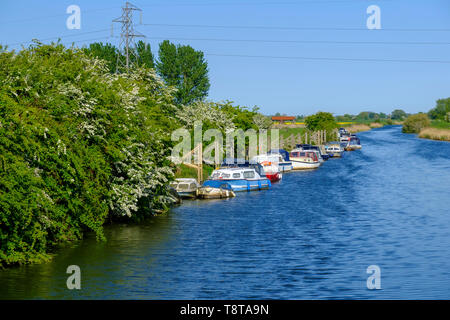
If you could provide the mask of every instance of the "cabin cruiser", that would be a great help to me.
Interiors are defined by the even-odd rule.
[[[349,140],[347,144],[344,149],[347,151],[351,151],[358,150],[362,148],[360,141],[361,140],[357,137],[352,135]]]
[[[344,152],[344,148],[342,147],[340,142],[330,142],[325,145],[325,151],[332,157],[341,157],[343,152]]]
[[[297,144],[296,147],[298,149],[307,151],[305,150],[308,150],[317,151],[319,160],[321,162],[323,162],[329,159],[330,157],[326,152],[322,152],[324,151],[318,146],[307,144]]]
[[[282,159],[280,155],[270,154],[272,155],[259,155],[252,158],[250,162],[253,163],[260,163],[263,168],[266,176],[271,182],[275,182],[281,180],[282,176],[282,174],[280,168],[280,161],[282,161]],[[292,163],[291,166],[292,168]]]
[[[320,160],[319,162],[318,152],[317,150],[313,150],[293,149],[290,154],[290,158],[293,164],[293,169],[296,170],[314,169],[318,168],[321,164]]]
[[[197,197],[201,199],[219,199],[226,198],[235,197],[235,193],[234,193],[230,184],[226,182],[217,180],[207,180],[197,191]]]
[[[169,184],[174,189],[181,198],[196,198],[196,193],[199,186],[199,185],[196,180],[197,179],[189,178],[179,178]]]
[[[269,155],[273,155],[278,157],[278,165],[280,169],[280,172],[287,172],[293,170],[292,162],[290,161],[289,156],[289,152],[283,149],[272,149],[266,154]],[[273,161],[274,162],[272,159],[267,161]]]
[[[208,180],[224,181],[229,184],[234,192],[260,190],[267,189],[272,186],[270,180],[266,177],[264,169],[259,163],[253,164],[246,162],[242,163],[232,164],[226,163],[219,169],[214,170]]]

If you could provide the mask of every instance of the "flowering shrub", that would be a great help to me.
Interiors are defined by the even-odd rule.
[[[0,51],[0,265],[40,261],[47,258],[48,250],[57,243],[82,238],[84,231],[94,231],[99,239],[103,239],[103,225],[107,217],[131,216],[161,209],[165,205],[159,200],[167,194],[167,182],[174,176],[168,159],[171,149],[170,130],[176,126],[173,116],[175,109],[172,89],[165,86],[152,69],[139,69],[129,74],[110,74],[103,60],[88,57],[82,50],[65,48],[61,45],[39,45],[17,52]],[[139,205],[146,202],[145,208]]]

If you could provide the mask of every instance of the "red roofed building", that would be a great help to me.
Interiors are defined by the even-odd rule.
[[[292,116],[274,116],[270,119],[272,119],[272,121],[277,121],[281,123],[284,123],[286,121],[292,121],[296,119],[296,117]]]

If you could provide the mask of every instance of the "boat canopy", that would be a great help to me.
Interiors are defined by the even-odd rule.
[[[289,152],[283,149],[272,149],[267,153],[270,154],[281,154],[284,160],[285,161],[289,161]]]

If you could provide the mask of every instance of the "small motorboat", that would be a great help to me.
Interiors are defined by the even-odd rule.
[[[269,161],[264,161],[260,163],[262,165],[266,176],[272,183],[275,182],[280,181],[282,178],[282,173],[281,173],[277,164]]]
[[[290,158],[293,164],[294,171],[295,170],[301,170],[314,169],[318,168],[321,164],[320,160],[319,162],[318,154],[317,150],[309,150],[295,149],[291,151]]]
[[[306,151],[310,150],[314,150],[318,152],[318,157],[320,162],[322,162],[328,160],[330,157],[327,153],[322,150],[319,146],[307,144],[297,144],[296,147],[298,149]]]
[[[177,178],[176,180],[171,183],[170,184],[171,187],[175,189],[178,194],[181,198],[189,198],[194,199],[196,198],[197,190],[200,185],[197,183],[196,179],[190,178]]]
[[[289,152],[285,150],[281,149],[272,149],[266,154],[269,156],[273,156],[277,157],[275,159],[270,157],[267,158],[262,161],[266,161],[277,162],[280,172],[287,172],[293,170],[293,166],[292,163],[289,158]],[[278,162],[275,160],[278,159]]]
[[[341,157],[343,152],[344,152],[344,148],[342,147],[340,142],[330,142],[325,145],[325,151],[332,157]]]
[[[197,189],[197,197],[201,199],[218,199],[235,197],[235,193],[234,193],[230,184],[226,182],[222,181],[214,180],[207,180],[201,187]]]
[[[360,141],[360,139],[354,135],[351,135],[347,144],[344,149],[347,151],[351,151],[358,150],[362,148]]]
[[[230,164],[228,161],[228,163],[224,163],[222,167],[213,171],[210,177],[207,181],[212,180],[228,182],[234,192],[245,191],[251,191],[268,189],[271,185],[270,180],[265,175],[263,167],[258,163],[254,164],[247,162]]]

